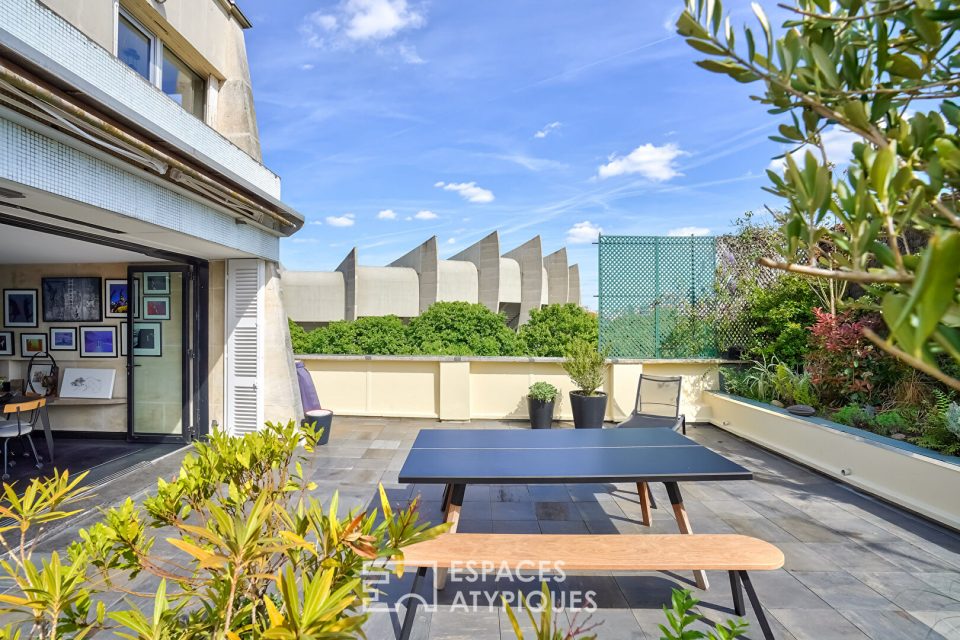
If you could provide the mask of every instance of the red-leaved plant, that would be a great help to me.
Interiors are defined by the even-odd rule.
[[[852,402],[868,402],[874,388],[877,369],[883,357],[872,343],[863,336],[863,329],[875,327],[876,321],[869,317],[854,318],[849,311],[834,314],[815,307],[814,312],[816,319],[814,325],[810,327],[812,333],[810,350],[805,357],[806,370],[820,393],[821,398],[829,404],[846,404]]]

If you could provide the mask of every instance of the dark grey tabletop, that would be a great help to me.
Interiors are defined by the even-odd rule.
[[[464,484],[638,482],[669,482],[711,480],[752,480],[750,471],[686,437],[667,428],[643,429],[517,430],[483,430],[477,429],[421,430],[399,474],[399,481],[406,483]]]

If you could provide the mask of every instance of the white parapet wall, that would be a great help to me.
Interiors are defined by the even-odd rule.
[[[554,384],[562,393],[555,417],[559,420],[572,420],[568,393],[575,388],[562,368],[560,358],[498,358],[486,357],[298,355],[310,372],[323,406],[339,415],[389,417],[417,417],[456,421],[476,419],[527,419],[526,393],[530,385],[539,380]],[[607,366],[607,380],[603,389],[609,396],[607,419],[614,422],[625,419],[634,406],[640,372],[656,375],[680,375],[684,378],[680,409],[691,423],[710,421],[710,407],[704,403],[705,390],[717,388],[719,360],[611,360]]]
[[[711,422],[721,428],[843,482],[960,531],[960,460],[858,429],[843,426],[823,419],[798,417],[778,408],[742,398],[708,391],[703,397],[712,412]]]

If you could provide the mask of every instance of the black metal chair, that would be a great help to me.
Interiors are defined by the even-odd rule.
[[[8,465],[8,450],[10,440],[26,438],[34,457],[37,469],[42,469],[42,464],[34,446],[31,435],[36,425],[40,408],[46,405],[46,401],[43,397],[9,404],[3,407],[2,412],[7,415],[7,419],[0,419],[0,437],[3,441],[3,453],[4,463],[2,479],[5,480],[9,479],[8,467],[14,464],[11,460]],[[8,417],[15,414],[15,418]]]
[[[685,416],[680,413],[680,397],[682,385],[682,377],[664,377],[641,374],[638,384],[635,406],[630,416],[617,426],[625,428],[640,428],[665,427],[681,431],[685,435]]]

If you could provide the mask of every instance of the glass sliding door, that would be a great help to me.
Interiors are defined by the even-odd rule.
[[[128,271],[128,290],[133,292],[121,348],[127,358],[128,384],[128,435],[131,439],[165,441],[187,440],[191,430],[192,391],[190,357],[193,352],[192,341],[193,332],[190,266],[130,267]]]

